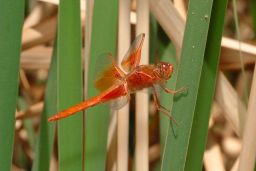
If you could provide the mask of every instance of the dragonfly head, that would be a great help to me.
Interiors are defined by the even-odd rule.
[[[173,65],[169,63],[165,62],[159,62],[157,65],[157,70],[158,74],[161,78],[165,80],[169,80],[172,75],[173,71]]]

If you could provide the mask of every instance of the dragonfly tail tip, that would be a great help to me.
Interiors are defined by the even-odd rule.
[[[57,119],[53,116],[49,118],[48,117],[48,122],[52,122],[56,120]]]

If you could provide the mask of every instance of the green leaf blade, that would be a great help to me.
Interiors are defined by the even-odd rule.
[[[118,9],[118,1],[114,0],[106,1],[100,0],[94,2],[94,7],[93,18],[91,42],[90,57],[89,71],[88,86],[88,97],[92,97],[98,94],[93,84],[95,78],[94,71],[101,68],[95,68],[98,61],[96,60],[107,60],[105,59],[98,59],[97,57],[103,53],[112,53],[114,57],[116,53],[117,39],[117,31]],[[85,170],[106,170],[107,142],[108,129],[109,121],[109,108],[106,106],[99,105],[86,110],[86,131],[85,160]]]
[[[40,129],[38,138],[36,146],[35,158],[32,169],[34,171],[42,171],[49,170],[50,163],[52,150],[53,148],[53,142],[54,138],[55,126],[53,123],[49,123],[48,118],[53,115],[51,114],[57,113],[57,60],[57,51],[56,44],[55,44],[50,68],[48,78],[45,96],[44,99],[44,108],[41,117]]]
[[[0,9],[1,13],[0,18],[1,23],[0,26],[0,49],[1,59],[0,66],[1,70],[0,75],[0,128],[3,131],[0,131],[0,149],[1,153],[0,158],[0,170],[11,170],[12,157],[13,149],[15,122],[15,115],[17,99],[18,91],[19,69],[20,54],[21,40],[21,36],[24,13],[24,1],[19,1],[9,0],[11,1],[0,0]]]
[[[198,93],[201,74],[208,32],[209,27],[209,23],[211,15],[212,1],[195,0],[191,0],[189,4],[188,16],[184,35],[183,44],[181,55],[181,59],[177,79],[176,89],[186,86],[188,88],[186,92],[179,94],[175,95],[174,100],[174,104],[172,109],[172,113],[180,125],[177,127],[172,124],[168,131],[169,133],[166,148],[165,154],[163,160],[163,170],[170,170],[181,171],[185,170],[185,167],[190,136],[191,136],[191,132],[196,103]],[[174,128],[172,130],[172,125]]]
[[[78,0],[71,1],[67,0],[61,0],[59,6],[58,36],[57,47],[57,93],[57,100],[58,110],[63,110],[73,105],[82,101],[82,71],[81,48],[81,35],[80,12],[80,1]],[[82,170],[83,166],[83,120],[82,112],[80,112],[75,115],[65,119],[58,121],[58,137],[59,159],[59,170],[63,171],[76,170]]]
[[[223,28],[226,9],[227,4],[227,0],[225,1],[221,0],[217,0],[213,2],[213,7],[211,16],[210,27],[208,35],[207,43],[206,47],[205,56],[200,82],[199,90],[195,112],[194,120],[192,128],[189,146],[188,151],[187,160],[185,170],[202,170],[202,163],[205,145],[207,138],[209,117],[215,88],[219,61],[220,53],[221,41]]]

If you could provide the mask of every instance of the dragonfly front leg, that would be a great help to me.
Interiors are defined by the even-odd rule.
[[[159,100],[157,96],[157,94],[154,86],[153,88],[153,97],[155,105],[158,111],[162,112],[163,113],[167,116],[177,125],[178,125],[177,121],[175,119],[171,114],[170,111],[161,105],[160,104]]]
[[[174,96],[174,94],[182,92],[186,90],[187,88],[188,87],[184,87],[180,88],[177,90],[168,89],[168,88],[161,86],[164,90],[165,92],[169,94],[173,94]]]

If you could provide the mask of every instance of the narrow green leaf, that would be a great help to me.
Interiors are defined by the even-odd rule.
[[[170,89],[174,89],[175,84],[177,77],[178,70],[177,67],[176,56],[175,47],[171,43],[169,39],[162,29],[153,16],[151,16],[150,19],[150,63],[155,63],[159,61],[162,61],[172,63],[174,66],[174,72],[171,78],[168,82],[166,86],[166,87]],[[167,132],[168,127],[170,119],[163,114],[164,113],[159,112],[160,122],[160,136],[161,152],[161,156],[162,156],[164,149]],[[160,104],[165,107],[169,110],[172,110],[168,107],[172,105],[170,105],[170,99],[172,104],[172,96],[163,91],[161,91],[159,96]],[[157,171],[161,169],[161,160],[159,160],[154,166],[152,169],[155,171]]]
[[[204,1],[206,0],[191,0],[189,4],[188,14],[186,26],[184,36],[179,69],[177,79],[176,89],[186,86],[188,91],[175,95],[173,104],[172,113],[176,119],[180,126],[173,125],[171,122],[168,133],[169,133],[166,146],[165,153],[163,157],[163,170],[170,170],[181,171],[185,170],[186,163],[189,144],[189,139],[190,139],[193,120],[196,106],[196,102],[198,93],[201,74],[204,56],[210,20],[211,18],[212,0]]]
[[[82,71],[81,48],[81,34],[80,11],[80,0],[61,0],[59,6],[58,24],[57,57],[57,102],[58,110],[62,110],[82,101]],[[83,166],[83,119],[82,112],[79,113],[71,117],[58,121],[58,134],[59,170],[64,171],[68,171],[73,170],[78,171],[82,170]]]
[[[149,55],[150,63],[154,63],[157,57],[158,54],[159,56],[159,52],[157,48],[158,48],[158,38],[157,40],[158,36],[157,38],[158,25],[156,20],[152,14],[150,16],[150,24],[149,22],[150,26],[149,25],[150,29],[150,32],[148,36],[149,36]]]
[[[251,7],[252,22],[253,23],[254,35],[256,35],[256,1],[254,0],[252,0],[251,3],[250,7]]]
[[[24,0],[17,1],[13,0],[0,0],[0,9],[1,13],[0,18],[0,53],[1,57],[0,62],[0,66],[1,70],[0,75],[0,128],[0,149],[1,153],[0,158],[0,170],[6,171],[11,170],[12,157],[13,151],[13,142],[15,118],[16,105],[17,101],[18,89],[19,63],[20,52],[21,42],[21,35],[24,13]]]
[[[175,49],[173,45],[174,44],[169,43],[167,46],[163,46],[165,45],[161,43],[162,50],[161,50],[163,53],[161,60],[162,61],[169,62],[173,64],[174,66],[174,72],[171,78],[168,82],[166,86],[170,89],[174,89],[176,80],[177,80],[177,76],[178,72],[177,67],[177,63],[175,57]],[[160,132],[161,151],[162,156],[163,154],[165,149],[164,149],[166,138],[167,131],[170,119],[167,117],[162,113],[160,113],[160,128],[161,134]],[[160,101],[162,106],[166,107],[168,110],[172,110],[167,106],[171,106],[173,103],[172,95],[165,93],[167,92],[162,91],[161,94],[161,99]]]
[[[190,140],[189,145],[185,170],[189,170],[193,171],[202,169],[202,163],[205,146],[207,138],[209,118],[213,98],[215,90],[216,80],[218,68],[220,53],[222,33],[223,29],[226,9],[227,4],[227,0],[215,0],[213,3],[210,25],[207,41],[204,61],[201,76],[199,89],[195,111],[194,120],[191,132]]]
[[[47,120],[51,115],[57,112],[57,89],[56,91],[57,85],[57,68],[56,43],[55,45],[50,68],[48,78],[45,96],[44,99],[44,108],[41,117],[39,136],[36,146],[35,158],[33,164],[32,170],[35,171],[42,171],[49,170],[50,161],[51,157],[53,143],[54,137],[54,124],[49,123]]]
[[[101,68],[94,68],[97,63],[96,59],[100,54],[108,52],[112,53],[114,57],[116,53],[117,38],[117,34],[118,0],[111,0],[107,1],[103,0],[99,0],[94,2],[94,9],[93,18],[92,33],[90,59],[89,69],[88,92],[88,97],[91,97],[97,95],[93,82],[94,82],[94,71]],[[109,119],[109,109],[105,106],[100,105],[89,109],[86,113],[86,136],[85,159],[85,170],[91,171],[92,170],[105,170],[106,153],[107,151],[106,147],[107,143],[107,139]],[[99,59],[102,60],[108,60],[106,59]]]

